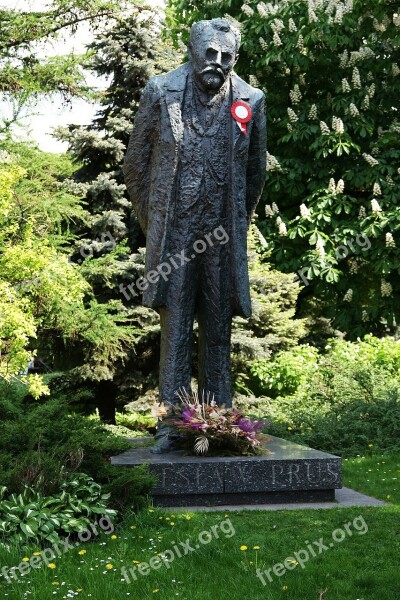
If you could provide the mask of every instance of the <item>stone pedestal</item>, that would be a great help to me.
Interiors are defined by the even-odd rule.
[[[335,499],[335,489],[342,488],[342,477],[341,458],[269,435],[269,440],[266,446],[270,454],[251,457],[201,457],[185,456],[181,450],[161,455],[152,455],[149,447],[135,447],[124,453],[111,459],[112,464],[127,467],[148,464],[151,472],[157,476],[157,482],[152,492],[154,505],[163,506],[180,506],[240,504],[253,504],[331,501]]]

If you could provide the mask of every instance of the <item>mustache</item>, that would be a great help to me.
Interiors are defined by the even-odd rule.
[[[223,79],[225,76],[225,75],[224,71],[220,68],[216,66],[208,66],[203,69],[200,74],[203,75],[208,73],[215,74],[213,75],[217,74],[221,76]]]

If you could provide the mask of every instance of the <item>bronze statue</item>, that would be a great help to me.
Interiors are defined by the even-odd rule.
[[[218,404],[232,405],[230,374],[230,341],[232,316],[250,317],[251,313],[246,245],[247,229],[263,189],[266,169],[266,125],[263,93],[244,82],[232,70],[238,58],[240,34],[225,18],[196,22],[192,27],[188,51],[190,60],[173,71],[150,79],[143,93],[124,163],[125,182],[139,222],[146,236],[146,275],[139,288],[143,291],[143,304],[158,310],[161,321],[160,402],[175,403],[177,389],[190,390],[193,320],[197,314],[199,333],[199,353],[198,370],[199,392],[211,392]],[[169,451],[175,439],[167,425],[158,429],[155,452]]]

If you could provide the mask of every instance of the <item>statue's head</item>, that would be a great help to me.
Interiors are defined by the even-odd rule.
[[[235,28],[225,19],[213,19],[200,21],[192,25],[188,50],[190,61],[192,65],[195,78],[201,88],[210,93],[216,93],[221,87],[232,70],[238,58],[240,42],[240,34],[239,30]]]

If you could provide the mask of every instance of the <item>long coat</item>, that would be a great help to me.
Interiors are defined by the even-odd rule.
[[[176,178],[178,167],[180,145],[183,137],[182,105],[187,78],[191,70],[190,63],[185,63],[173,71],[150,79],[144,91],[136,117],[123,167],[126,185],[139,222],[147,238],[146,251],[146,274],[162,263],[168,261],[168,238],[173,234],[172,223]],[[251,307],[247,260],[247,229],[263,189],[266,170],[266,125],[264,101],[264,94],[246,83],[233,72],[231,76],[232,102],[243,100],[252,108],[252,119],[247,125],[247,135],[242,132],[232,117],[230,121],[228,168],[229,239],[228,243],[231,259],[232,293],[232,309],[234,314],[246,317],[251,316]],[[143,293],[143,305],[154,308],[165,307],[169,281],[161,277],[155,283],[150,283]]]

